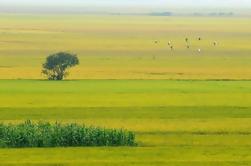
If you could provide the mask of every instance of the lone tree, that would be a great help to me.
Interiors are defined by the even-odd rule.
[[[49,80],[63,80],[68,74],[67,69],[77,65],[79,64],[79,60],[77,56],[78,55],[68,53],[66,52],[59,52],[48,56],[45,63],[43,64],[43,68],[42,73],[46,75],[47,76]]]

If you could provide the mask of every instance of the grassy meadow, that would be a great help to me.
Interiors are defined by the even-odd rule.
[[[74,122],[109,128],[124,128],[135,132],[138,146],[125,148],[59,148],[53,149],[49,148],[43,149],[0,149],[0,160],[3,165],[71,165],[162,165],[175,165],[249,165],[250,161],[251,131],[251,87],[250,81],[205,81],[143,80],[82,80],[55,82],[32,80],[1,80],[0,85],[1,106],[0,111],[0,121],[4,123],[19,123],[26,119],[37,121],[59,122],[64,123]]]
[[[250,18],[233,17],[231,18],[193,17],[108,16],[56,15],[30,15],[0,14],[0,123],[20,123],[26,120],[68,123],[83,123],[94,126],[129,130],[135,132],[138,145],[133,147],[55,148],[0,148],[0,165],[7,166],[25,165],[36,166],[98,165],[113,166],[117,165],[136,166],[146,165],[162,166],[166,165],[179,166],[216,166],[234,166],[251,165],[251,55],[251,27]],[[41,74],[41,66],[47,55],[59,51],[68,51],[79,54],[80,65],[70,71],[70,75],[66,81],[47,81]],[[191,44],[191,49],[185,48],[185,37],[189,37]],[[166,44],[170,39],[174,44],[174,51],[170,50]],[[213,47],[212,41],[217,41],[219,46]],[[202,36],[202,41],[196,41],[197,36]],[[201,53],[196,52],[201,47]],[[156,39],[159,43],[155,44]]]
[[[250,18],[214,18],[196,17],[192,18],[174,17],[127,16],[93,16],[71,15],[2,15],[0,17],[0,79],[39,79],[43,78],[41,74],[41,64],[44,62],[46,55],[60,51],[68,51],[78,54],[81,63],[77,68],[73,69],[69,79],[249,79],[251,75],[250,63],[251,27]],[[191,48],[187,50],[185,40],[188,36]],[[174,51],[171,51],[167,44],[170,40],[174,46]],[[218,47],[213,46],[214,41],[218,41]],[[198,35],[202,37],[202,41],[197,40]],[[202,50],[200,54],[196,50],[200,48]],[[160,42],[157,44],[153,43],[156,40]]]

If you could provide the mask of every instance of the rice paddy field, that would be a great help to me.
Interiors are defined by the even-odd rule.
[[[95,165],[112,166],[118,165],[135,166],[162,166],[166,165],[177,166],[216,166],[236,166],[251,165],[251,45],[251,25],[250,18],[238,17],[219,18],[207,17],[167,17],[133,16],[43,15],[30,15],[0,14],[0,123],[21,123],[26,120],[67,123],[76,123],[108,128],[125,129],[135,132],[138,146],[132,147],[82,147],[60,148],[0,148],[0,165],[7,166],[41,166]],[[70,70],[70,76],[64,81],[47,81],[41,74],[41,67],[47,55],[59,51],[68,51],[78,54],[80,61],[80,65]],[[167,44],[168,40],[175,44],[172,52]],[[189,37],[190,49],[186,49],[185,38]],[[217,47],[212,46],[214,41],[218,42]],[[201,41],[196,40],[198,36],[202,37]]]

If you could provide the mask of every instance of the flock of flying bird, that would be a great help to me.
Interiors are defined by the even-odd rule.
[[[187,50],[188,49],[190,48],[189,39],[187,38],[185,38],[186,46]],[[169,48],[172,50],[174,50],[174,46],[170,40],[168,43]],[[213,46],[217,46],[218,44],[217,40],[216,42],[215,40],[213,43]],[[200,37],[198,37],[197,40],[200,41],[203,39]],[[156,40],[155,39],[155,44],[158,44],[160,42]],[[201,50],[199,47],[197,50],[200,54]]]

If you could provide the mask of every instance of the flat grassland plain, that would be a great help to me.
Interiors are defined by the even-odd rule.
[[[55,15],[5,15],[1,14],[0,20],[0,123],[17,123],[29,119],[36,121],[40,120],[53,122],[58,121],[63,123],[74,122],[104,127],[123,128],[135,131],[138,147],[97,147],[75,148],[36,148],[14,149],[0,149],[0,165],[46,165],[50,166],[69,165],[104,165],[109,166],[122,165],[173,165],[214,166],[251,165],[251,55],[251,25],[250,18],[242,18],[238,17],[226,18],[199,17],[195,18],[135,16],[107,16]],[[41,65],[47,55],[59,51],[69,51],[78,54],[81,64],[72,70],[68,79],[64,81],[45,81],[41,74]],[[191,49],[187,49],[185,43],[185,37],[189,37]],[[167,45],[169,40],[175,44],[172,52]],[[202,36],[202,41],[195,40],[198,36]],[[218,45],[214,48],[213,41],[217,41]],[[200,48],[201,54],[196,50]]]

